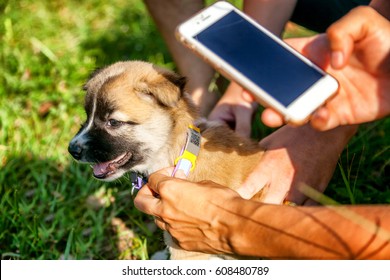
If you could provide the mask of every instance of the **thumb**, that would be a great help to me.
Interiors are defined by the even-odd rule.
[[[330,62],[332,67],[336,69],[340,69],[344,67],[347,63],[351,54],[353,47],[353,41],[351,37],[347,36],[343,30],[339,30],[334,28],[328,28],[327,34],[329,39],[330,51]]]
[[[250,199],[251,198],[257,193],[263,189],[263,188],[269,184],[269,183],[268,179],[264,176],[263,176],[261,172],[257,172],[258,168],[256,168],[248,177],[245,181],[240,187],[235,190],[240,196],[246,199]]]
[[[328,28],[326,32],[329,40],[329,44],[331,52],[331,64],[333,68],[339,69],[345,66],[349,59],[353,51],[354,43],[365,37],[369,28],[369,20],[361,20],[363,14],[367,14],[367,19],[372,12],[374,10],[366,7],[359,7],[354,9],[345,16],[333,24]]]
[[[173,177],[181,179],[187,179],[187,175],[185,173],[182,169],[176,169],[178,170],[173,170],[172,174],[172,178]]]
[[[268,108],[266,108],[262,113],[261,117],[261,121],[266,125],[270,127],[278,127],[283,125],[284,124],[284,120],[282,116],[278,113],[272,109]]]

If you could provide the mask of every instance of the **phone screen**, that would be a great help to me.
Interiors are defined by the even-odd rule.
[[[315,83],[324,76],[321,72],[307,64],[291,53],[260,30],[244,19],[233,11],[193,37],[230,64],[254,83],[286,107],[290,104]]]

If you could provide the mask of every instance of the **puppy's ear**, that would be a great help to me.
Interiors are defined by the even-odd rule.
[[[97,68],[92,72],[91,72],[87,80],[87,82],[83,85],[82,89],[85,91],[87,91],[89,87],[90,82],[93,78],[97,76],[101,73],[102,73],[105,68]]]
[[[147,81],[147,89],[148,93],[154,97],[158,102],[168,107],[175,107],[182,96],[186,82],[186,78],[176,73],[164,70],[158,69],[159,75],[151,80]]]

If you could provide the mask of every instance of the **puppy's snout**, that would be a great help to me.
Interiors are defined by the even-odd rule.
[[[81,145],[77,142],[71,142],[68,147],[68,150],[71,155],[77,160],[80,160],[82,156],[83,149]]]

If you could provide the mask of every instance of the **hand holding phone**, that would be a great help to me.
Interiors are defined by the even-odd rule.
[[[177,37],[185,45],[197,53],[212,65],[215,69],[228,78],[235,81],[252,93],[258,102],[277,111],[284,117],[285,121],[299,124],[305,122],[313,111],[320,106],[337,91],[338,85],[336,80],[271,33],[229,3],[221,1],[214,4],[203,10],[182,24],[177,29]]]

